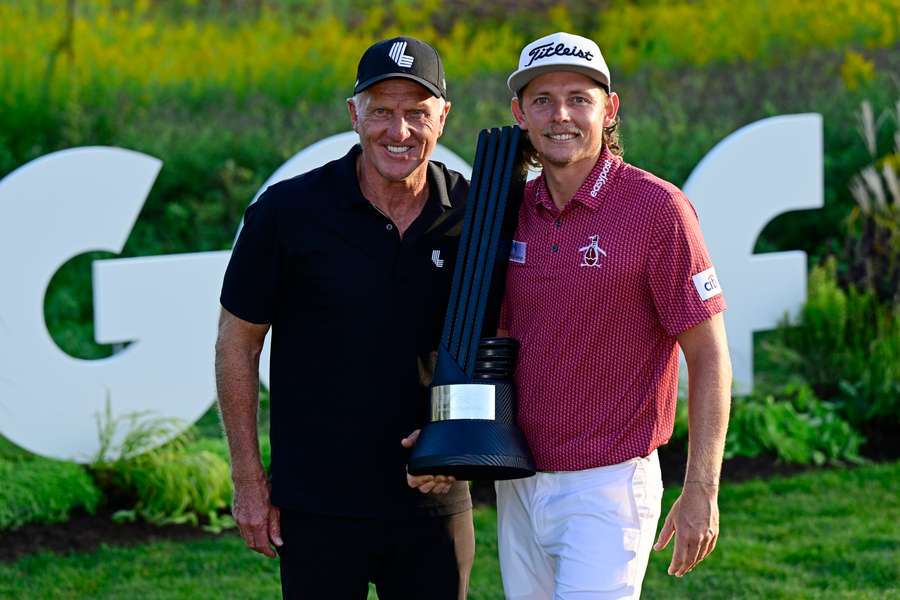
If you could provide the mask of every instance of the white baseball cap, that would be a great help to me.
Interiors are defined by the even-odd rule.
[[[558,32],[539,39],[527,45],[520,54],[518,69],[508,79],[508,87],[515,95],[533,79],[548,72],[561,71],[570,71],[583,74],[610,89],[610,76],[608,67],[596,43],[587,38],[563,32]]]

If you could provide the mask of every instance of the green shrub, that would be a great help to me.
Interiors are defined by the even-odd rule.
[[[114,417],[107,402],[105,413],[97,418],[101,447],[90,471],[114,506],[128,506],[114,515],[116,519],[131,520],[139,518],[158,525],[187,523],[217,531],[234,524],[229,515],[221,515],[230,505],[232,490],[228,462],[214,452],[191,445],[194,441],[192,431],[183,432],[184,424],[175,419],[155,417],[147,413],[131,413]]]
[[[835,401],[840,406],[842,414],[852,423],[858,426],[873,420],[896,418],[900,405],[900,314],[897,307],[879,301],[873,292],[857,290],[854,286],[844,291],[836,281],[836,262],[832,259],[814,269],[810,272],[807,299],[794,324],[785,321],[779,329],[779,336],[769,349],[781,357],[783,369],[796,369],[820,397]]]
[[[807,385],[789,384],[777,394],[760,394],[734,399],[726,442],[725,458],[752,457],[768,454],[788,463],[822,465],[827,463],[860,462],[859,449],[864,440],[840,415],[836,405],[818,399]]]
[[[0,435],[0,461],[15,462],[37,458],[32,454],[27,452]]]
[[[115,463],[112,472],[102,477],[114,486],[119,494],[128,494],[136,498],[133,508],[118,512],[116,516],[121,519],[133,519],[138,517],[154,524],[180,524],[187,523],[198,526],[202,523],[209,529],[219,530],[230,525],[228,517],[220,514],[229,508],[231,499],[231,484],[228,464],[220,456],[204,450],[189,452],[182,447],[173,445],[147,453],[136,458]]]
[[[86,470],[79,464],[36,458],[26,460],[9,461],[0,459],[0,530],[11,529],[30,522],[49,523],[65,521],[73,509],[81,508],[93,514],[101,500],[101,492],[94,484]]]

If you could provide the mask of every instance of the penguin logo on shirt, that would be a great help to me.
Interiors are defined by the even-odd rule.
[[[599,235],[593,235],[589,237],[590,244],[578,250],[582,253],[582,261],[580,265],[582,267],[600,267],[600,259],[601,255],[605,257],[607,254],[604,250],[600,248],[598,243]]]

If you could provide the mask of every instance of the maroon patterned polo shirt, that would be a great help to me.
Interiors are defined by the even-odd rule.
[[[522,343],[516,377],[519,404],[518,421],[529,442],[540,471],[579,470],[623,462],[647,454],[668,441],[673,428],[678,378],[678,335],[726,308],[692,205],[677,187],[625,162],[604,148],[593,170],[565,209],[559,212],[551,199],[543,175],[527,185],[511,253],[501,326]]]

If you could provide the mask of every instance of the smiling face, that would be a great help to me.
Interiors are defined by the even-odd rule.
[[[347,101],[354,130],[359,133],[362,150],[363,168],[391,183],[405,181],[416,172],[424,176],[428,158],[432,153],[443,130],[450,103],[434,96],[422,86],[412,81],[398,78],[389,79],[374,85]]]
[[[534,78],[512,102],[512,111],[520,127],[528,132],[529,138],[545,167],[565,167],[586,161],[593,165],[602,150],[604,128],[612,123],[618,110],[618,96],[614,93],[608,94],[597,82],[579,73],[564,71],[556,71]]]

